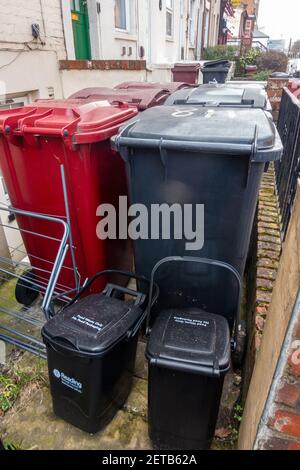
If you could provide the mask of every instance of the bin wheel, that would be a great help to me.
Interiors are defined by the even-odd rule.
[[[236,341],[236,347],[234,352],[233,353],[232,358],[233,366],[236,368],[241,368],[243,364],[245,356],[246,348],[246,341],[247,337],[246,330],[246,322],[242,320],[238,326],[238,331]]]
[[[25,307],[29,307],[37,298],[39,296],[39,292],[36,287],[33,287],[32,282],[34,282],[36,278],[32,270],[29,270],[18,279],[15,290],[15,295],[17,302],[25,306]]]

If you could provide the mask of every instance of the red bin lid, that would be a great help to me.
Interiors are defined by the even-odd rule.
[[[163,89],[167,90],[171,93],[173,93],[181,89],[194,87],[193,86],[193,85],[183,82],[141,82],[127,81],[129,82],[124,82],[115,87],[115,89],[149,89],[153,88],[158,89]]]
[[[119,101],[128,103],[129,105],[137,107],[141,111],[157,105],[163,104],[168,97],[170,93],[167,89],[158,89],[154,88],[144,89],[113,89],[102,87],[97,87],[93,88],[88,88],[80,90],[69,97],[69,99],[80,99],[107,100],[111,103],[117,102]]]
[[[112,106],[108,101],[90,100],[38,100],[30,105],[15,109],[0,111],[0,133],[23,136],[27,135],[42,136],[59,136],[63,138],[66,143],[75,144],[91,143],[108,139],[117,133],[120,126],[123,122],[133,117],[137,114],[137,109],[129,106],[127,103],[119,103]]]
[[[200,63],[194,62],[196,63],[187,63],[183,62],[181,63],[177,63],[175,64],[173,69],[171,70],[174,72],[197,72],[200,68]]]

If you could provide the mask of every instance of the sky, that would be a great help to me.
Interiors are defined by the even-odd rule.
[[[258,22],[259,29],[269,35],[273,39],[286,39],[286,46],[288,46],[290,39],[294,41],[300,38],[300,0],[260,0],[260,5],[259,9]]]

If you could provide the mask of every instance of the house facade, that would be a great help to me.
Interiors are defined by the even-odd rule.
[[[252,47],[253,43],[253,33],[257,25],[257,19],[259,10],[259,6],[260,0],[231,0],[231,3],[234,9],[234,15],[226,17],[229,32],[228,35],[229,40],[228,41],[229,44],[239,45],[244,48],[248,48]]]
[[[216,45],[218,41],[221,5],[225,0],[42,0],[16,0],[12,2],[0,0],[0,97],[0,106],[5,107],[25,104],[37,98],[58,98],[65,97],[82,86],[113,85],[125,79],[140,80],[171,80],[171,70],[175,62],[182,60],[200,60],[205,47]]]

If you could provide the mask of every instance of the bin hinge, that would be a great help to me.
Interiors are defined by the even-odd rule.
[[[159,144],[159,149],[161,162],[164,168],[164,180],[167,180],[168,176],[167,167],[167,160],[168,158],[167,151],[164,147],[163,149],[163,138],[161,138]]]
[[[218,377],[220,376],[220,372],[219,361],[217,357],[216,357],[213,363],[213,374],[214,376],[218,376]]]
[[[128,147],[121,144],[122,138],[130,129],[134,127],[137,122],[141,119],[137,119],[131,122],[130,122],[122,128],[119,134],[111,139],[111,143],[112,149],[119,152],[125,162],[128,163],[130,160],[130,153]]]
[[[255,159],[254,158],[257,152],[258,131],[258,126],[256,125],[255,125],[253,141],[252,145],[251,154],[248,162],[246,180],[245,185],[246,189],[248,186],[250,175],[251,166],[253,161],[255,161]]]

